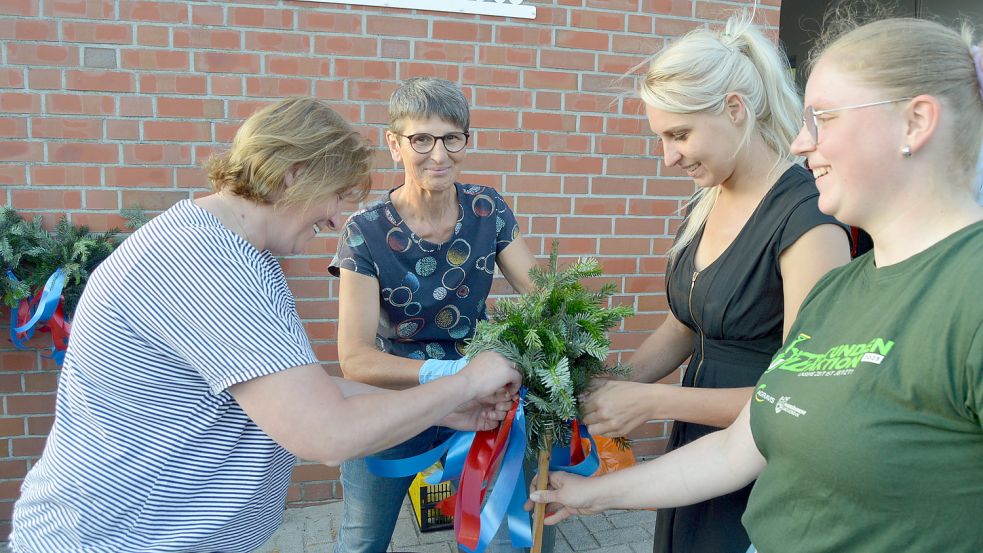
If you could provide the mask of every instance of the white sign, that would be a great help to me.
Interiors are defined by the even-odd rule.
[[[523,0],[364,0],[352,1],[330,0],[307,0],[315,2],[361,6],[385,7],[459,13],[535,19],[536,15],[536,6],[523,6]]]

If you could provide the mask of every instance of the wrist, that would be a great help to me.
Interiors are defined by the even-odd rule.
[[[447,360],[427,359],[421,366],[419,372],[419,380],[420,384],[425,384],[435,379],[457,374],[461,371],[468,362],[468,358],[464,357],[457,360]]]

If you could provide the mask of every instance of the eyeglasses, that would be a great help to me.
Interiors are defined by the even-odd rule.
[[[811,106],[806,106],[803,118],[803,124],[809,133],[814,144],[818,144],[819,116],[829,113],[882,105],[910,100],[912,98],[901,98],[899,99],[894,99],[841,107],[822,110],[816,110]]]
[[[461,151],[467,144],[470,134],[466,132],[456,132],[446,134],[442,136],[436,136],[426,133],[418,133],[410,135],[394,134],[408,139],[411,147],[414,151],[420,154],[428,154],[433,150],[438,140],[442,141],[443,145],[447,152],[454,153]]]

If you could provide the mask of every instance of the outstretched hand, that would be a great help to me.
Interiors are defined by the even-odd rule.
[[[518,395],[508,387],[502,388],[490,395],[464,403],[444,418],[440,423],[441,425],[458,430],[472,431],[481,431],[496,428],[505,417],[512,406]]]
[[[531,487],[529,499],[524,506],[527,511],[531,510],[535,503],[545,503],[547,515],[544,519],[544,524],[553,525],[573,515],[591,515],[600,512],[604,509],[595,504],[588,493],[590,485],[588,478],[565,472],[549,472],[549,485],[547,490],[538,491]]]
[[[653,418],[653,393],[658,391],[659,384],[645,384],[636,382],[613,380],[593,379],[590,391],[581,396],[582,422],[587,425],[591,434],[612,437],[626,436],[633,430]]]

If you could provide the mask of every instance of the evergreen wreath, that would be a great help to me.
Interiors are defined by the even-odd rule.
[[[40,215],[29,221],[23,220],[12,207],[4,207],[0,213],[0,297],[4,305],[16,310],[20,301],[43,288],[50,275],[58,268],[62,268],[67,276],[63,290],[65,316],[71,319],[87,279],[94,268],[109,256],[121,240],[115,230],[104,233],[91,234],[86,226],[76,227],[63,216],[52,231],[44,230]]]
[[[600,276],[603,270],[595,258],[582,258],[562,270],[557,269],[558,241],[553,241],[548,267],[534,267],[529,274],[537,288],[534,292],[521,295],[515,300],[498,300],[489,320],[477,323],[475,334],[466,347],[466,354],[471,357],[483,351],[496,351],[515,363],[523,377],[523,383],[527,389],[525,407],[529,445],[527,455],[531,457],[556,445],[568,445],[571,439],[571,421],[579,416],[577,398],[586,391],[592,378],[603,375],[626,375],[631,368],[618,362],[614,367],[605,366],[611,342],[606,336],[607,330],[633,314],[632,308],[625,306],[605,307],[617,289],[613,283],[604,284],[599,291],[588,290],[580,283],[581,279]]]

